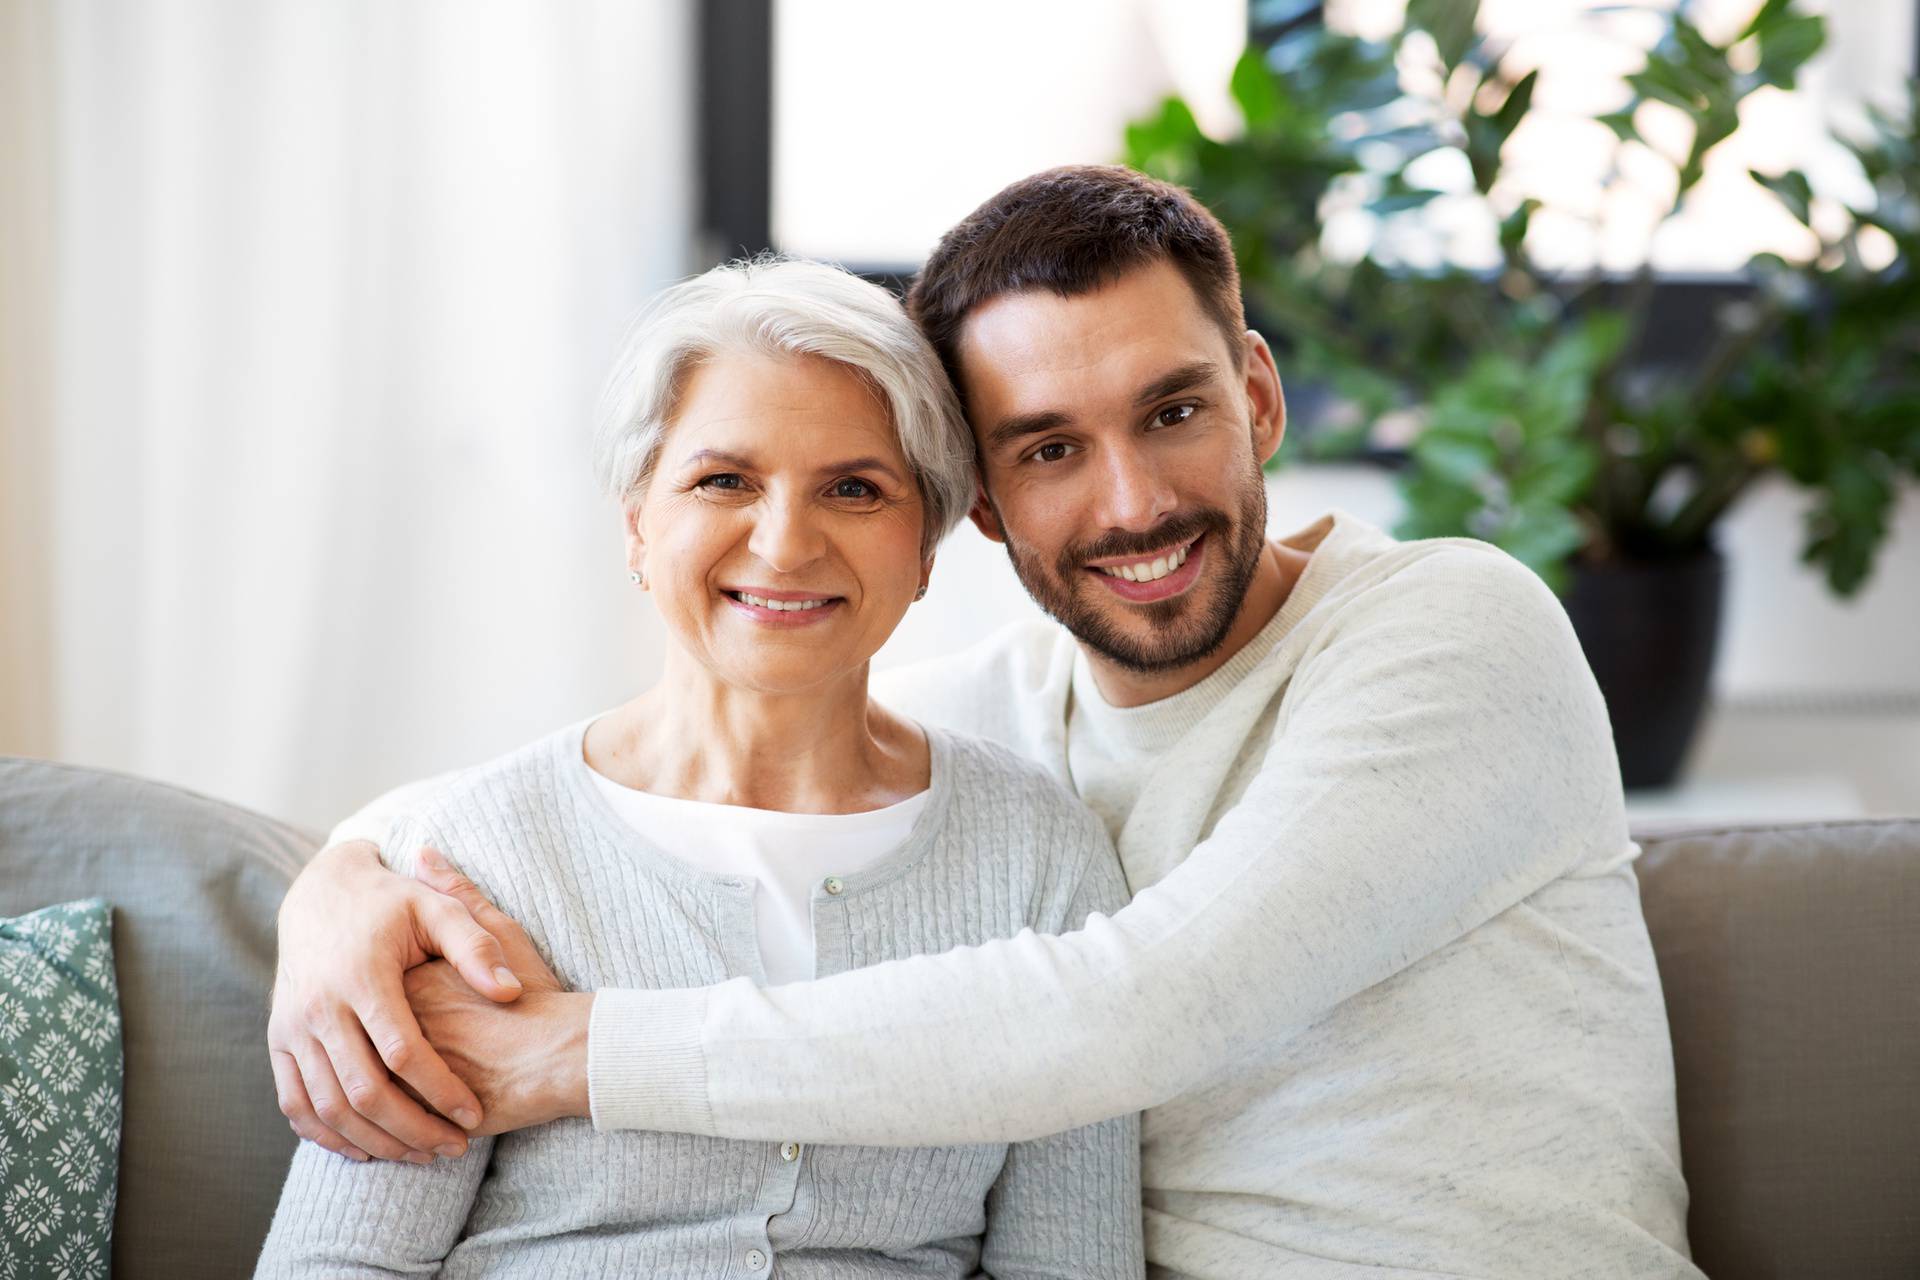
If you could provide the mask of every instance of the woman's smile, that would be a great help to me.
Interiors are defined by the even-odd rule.
[[[791,628],[815,625],[838,613],[845,601],[845,597],[766,589],[740,589],[722,588],[722,594],[740,615],[759,625]]]

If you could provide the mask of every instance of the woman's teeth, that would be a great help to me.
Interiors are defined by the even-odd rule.
[[[815,609],[831,602],[825,599],[784,601],[767,599],[745,592],[737,592],[738,598],[751,605],[778,611],[801,611]]]
[[[1152,581],[1166,576],[1183,565],[1187,559],[1193,544],[1189,543],[1170,555],[1153,560],[1115,566],[1099,566],[1099,571],[1108,575],[1138,582]]]

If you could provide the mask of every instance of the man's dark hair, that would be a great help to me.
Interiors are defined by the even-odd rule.
[[[1118,166],[1065,166],[1043,171],[1007,186],[944,235],[911,286],[906,299],[908,310],[935,348],[957,388],[960,384],[956,347],[967,316],[984,303],[1005,294],[1043,289],[1068,298],[1094,291],[1130,271],[1165,259],[1187,279],[1209,317],[1223,330],[1236,366],[1240,362],[1245,324],[1238,272],[1228,235],[1218,220],[1184,189]]]

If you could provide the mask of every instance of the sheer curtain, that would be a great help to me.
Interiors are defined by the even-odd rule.
[[[626,582],[616,514],[592,489],[586,443],[590,406],[627,314],[654,288],[691,267],[691,18],[684,3],[329,0],[6,0],[9,62],[36,66],[35,111],[7,129],[7,212],[46,230],[46,256],[25,255],[30,289],[0,293],[7,491],[37,495],[0,522],[0,585],[8,591],[0,746],[168,779],[316,826],[405,776],[481,759],[637,690],[657,657],[657,631]]]

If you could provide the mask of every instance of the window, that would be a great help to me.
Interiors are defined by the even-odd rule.
[[[1230,130],[1238,119],[1225,90],[1229,74],[1247,39],[1246,0],[976,0],[964,6],[904,4],[894,0],[776,0],[773,13],[772,241],[779,249],[862,267],[912,268],[942,233],[1005,183],[1054,164],[1116,160],[1125,123],[1174,91],[1188,98],[1208,127]]]
[[[741,13],[759,11],[758,55],[771,63],[770,127],[747,152],[729,152],[723,164],[763,167],[747,188],[768,207],[755,229],[776,248],[866,268],[910,272],[941,232],[1006,182],[1049,165],[1115,159],[1125,124],[1172,91],[1186,98],[1208,130],[1230,133],[1238,122],[1225,83],[1248,32],[1248,0],[979,0],[958,9],[881,0],[773,0],[728,0],[726,24],[710,24],[709,39],[734,40]],[[1480,29],[1509,44],[1512,70],[1541,69],[1535,113],[1509,143],[1509,197],[1542,199],[1530,244],[1543,262],[1571,270],[1632,268],[1647,254],[1667,276],[1725,275],[1762,250],[1801,255],[1806,235],[1745,172],[1803,165],[1821,193],[1845,199],[1859,181],[1822,131],[1857,112],[1862,99],[1894,100],[1916,64],[1916,0],[1800,0],[1829,19],[1828,43],[1792,94],[1763,90],[1749,102],[1739,133],[1716,153],[1683,213],[1653,234],[1668,176],[1659,160],[1615,141],[1590,115],[1611,109],[1659,21],[1644,10],[1676,0],[1624,5],[1598,0],[1481,0]],[[1329,250],[1355,254],[1367,248],[1410,266],[1492,266],[1497,240],[1483,209],[1463,194],[1381,224],[1359,207],[1329,210]],[[1326,19],[1337,28],[1375,36],[1398,27],[1406,0],[1330,0]],[[1759,0],[1688,0],[1693,19],[1712,37],[1739,29]],[[1440,152],[1414,175],[1429,185],[1458,190],[1468,182],[1460,157]],[[741,93],[750,70],[708,58],[723,79],[709,87],[708,116]],[[1642,126],[1652,135],[1686,138],[1686,122],[1655,104]]]
[[[1802,167],[1820,195],[1860,198],[1863,179],[1825,132],[1858,119],[1863,100],[1895,105],[1915,64],[1915,0],[1799,0],[1803,9],[1827,16],[1827,45],[1803,71],[1796,91],[1758,90],[1743,107],[1740,131],[1708,156],[1705,174],[1680,213],[1654,233],[1672,198],[1672,168],[1634,143],[1623,146],[1593,117],[1621,106],[1627,92],[1622,76],[1635,70],[1662,25],[1655,8],[1672,8],[1673,0],[1627,5],[1594,0],[1482,0],[1478,28],[1505,47],[1502,66],[1512,77],[1539,69],[1532,113],[1507,144],[1503,179],[1494,189],[1495,203],[1512,208],[1528,195],[1544,202],[1532,221],[1528,246],[1542,265],[1573,270],[1630,270],[1649,258],[1666,275],[1724,274],[1739,269],[1757,252],[1804,258],[1812,249],[1811,237],[1747,173]],[[1498,261],[1497,230],[1473,191],[1463,155],[1445,150],[1423,158],[1409,175],[1416,184],[1459,193],[1383,223],[1356,206],[1331,213],[1328,248],[1353,257],[1365,250],[1412,267],[1491,267]],[[1405,0],[1337,0],[1327,6],[1329,24],[1354,34],[1376,37],[1399,28]],[[1710,38],[1720,43],[1738,33],[1758,7],[1758,0],[1691,0],[1688,16]],[[1636,121],[1651,143],[1683,153],[1692,129],[1679,109],[1656,103],[1643,106]],[[1403,84],[1430,89],[1433,78],[1416,48],[1403,57]]]

